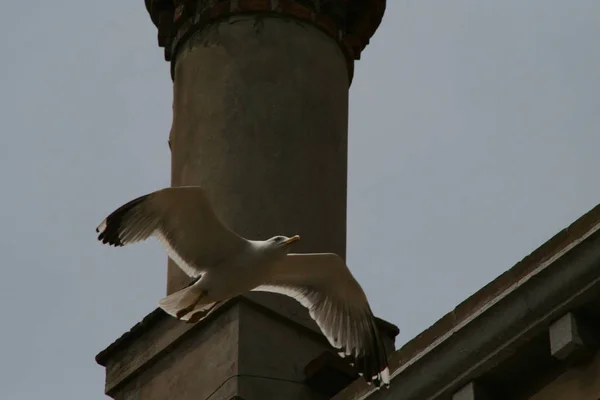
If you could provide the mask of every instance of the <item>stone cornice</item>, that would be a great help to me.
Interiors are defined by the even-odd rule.
[[[385,0],[145,0],[146,7],[153,22],[158,27],[158,44],[165,49],[165,59],[173,64],[176,60],[177,50],[182,43],[195,32],[207,24],[232,15],[264,13],[297,19],[314,25],[337,41],[348,60],[350,78],[353,71],[353,61],[360,59],[360,55],[380,24],[387,4]]]

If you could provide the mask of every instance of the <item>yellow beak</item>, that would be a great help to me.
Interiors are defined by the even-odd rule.
[[[288,245],[301,239],[299,235],[295,235],[282,242],[282,245]]]

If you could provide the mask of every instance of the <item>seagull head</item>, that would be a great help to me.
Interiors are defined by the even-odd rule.
[[[286,251],[286,253],[289,252],[291,244],[301,239],[299,235],[295,235],[291,237],[281,236],[277,236],[273,237],[267,241],[269,246],[275,249],[281,249]]]

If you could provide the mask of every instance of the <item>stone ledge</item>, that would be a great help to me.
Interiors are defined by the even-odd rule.
[[[571,311],[567,313],[550,325],[549,330],[549,336],[551,355],[559,360],[567,362],[571,364],[576,364],[584,362],[591,358],[597,347],[597,330],[590,327],[593,325]]]
[[[309,316],[307,310],[293,299],[281,295],[259,292],[251,292],[223,303],[212,311],[205,319],[196,324],[189,324],[178,321],[157,308],[142,320],[96,356],[96,361],[106,368],[105,392],[110,395],[118,391],[150,365],[170,353],[171,349],[177,346],[190,335],[197,335],[201,331],[207,329],[228,314],[241,306],[245,306],[245,313],[253,313],[276,322],[282,327],[287,326],[298,333],[299,337],[304,337],[311,342],[318,343],[325,350],[330,346],[314,321]],[[377,323],[383,336],[388,353],[394,351],[394,340],[399,330],[396,326],[377,318]],[[249,326],[248,316],[238,315],[234,318],[238,321],[246,321]],[[265,348],[270,348],[273,343],[267,343]],[[272,301],[274,296],[278,297],[277,301]]]

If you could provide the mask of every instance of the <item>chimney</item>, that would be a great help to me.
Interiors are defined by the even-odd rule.
[[[235,231],[250,239],[265,239],[278,234],[286,235],[301,234],[296,252],[334,252],[346,257],[346,230],[348,93],[354,64],[381,21],[385,7],[385,0],[145,0],[147,9],[158,30],[158,41],[171,65],[174,98],[172,127],[169,140],[172,157],[172,186],[197,185],[204,187],[218,215]],[[106,393],[115,399],[245,399],[326,399],[356,378],[348,367],[325,355],[331,348],[305,310],[295,300],[280,295],[254,292],[228,301],[198,324],[184,324],[156,310],[96,357],[106,369]],[[166,293],[171,293],[187,285],[189,278],[169,260]],[[397,327],[380,320],[389,351],[393,351]]]

